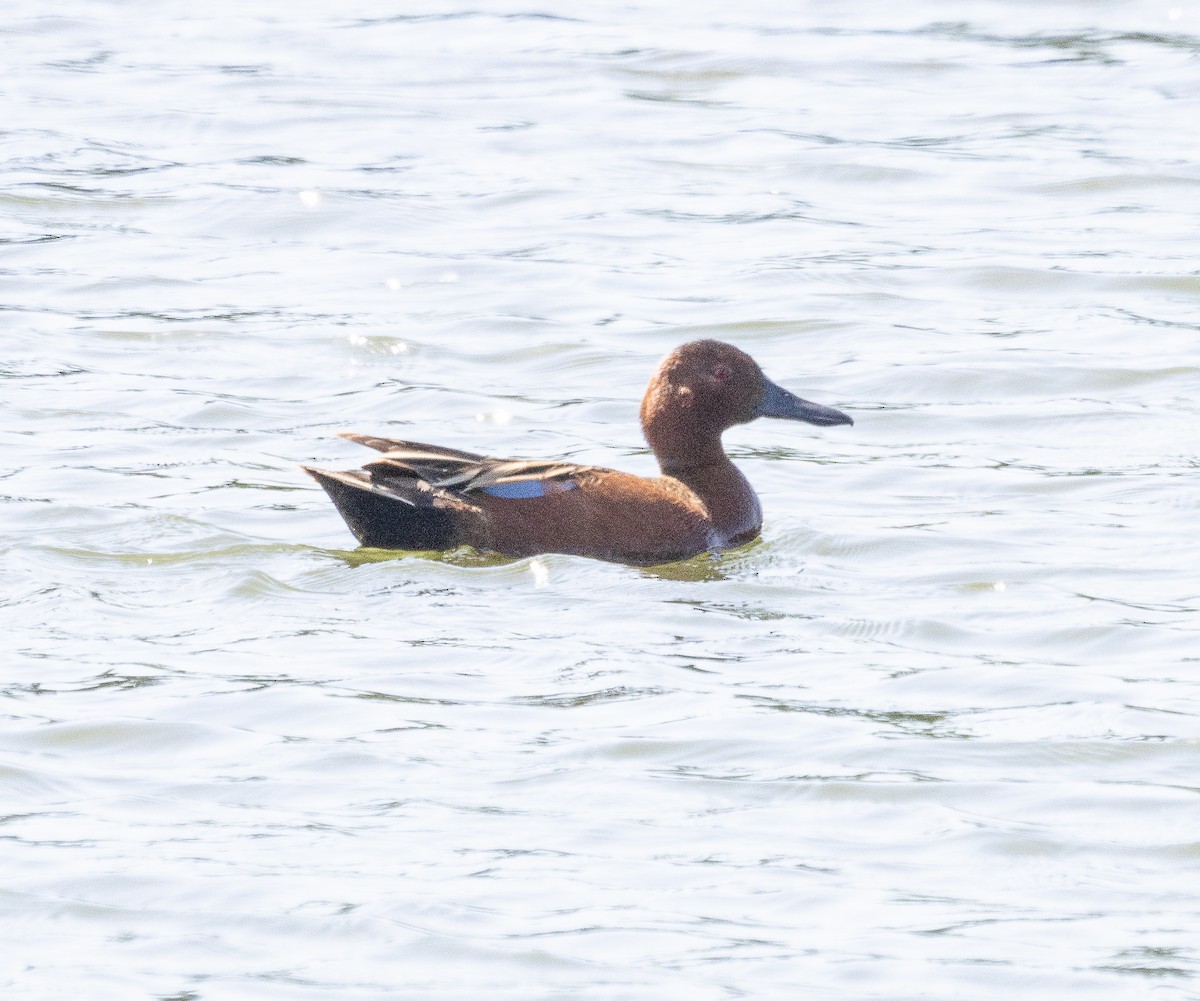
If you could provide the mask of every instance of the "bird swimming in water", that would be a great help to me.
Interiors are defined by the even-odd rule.
[[[406,550],[445,550],[464,545],[517,558],[546,553],[572,554],[632,565],[664,564],[744,544],[759,536],[763,514],[755,491],[725,453],[721,438],[726,429],[763,417],[796,420],[820,426],[851,425],[853,420],[839,410],[804,400],[770,381],[753,358],[733,345],[715,340],[698,340],[681,345],[663,359],[650,381],[639,411],[643,433],[658,461],[661,475],[650,479],[607,468],[549,459],[503,459],[403,440],[348,433],[342,436],[378,451],[380,456],[356,471],[329,471],[303,466],[325,490],[362,546]]]

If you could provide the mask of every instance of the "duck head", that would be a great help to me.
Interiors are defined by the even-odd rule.
[[[853,424],[853,420],[841,411],[800,398],[767,378],[752,357],[732,345],[715,340],[698,340],[681,345],[665,357],[651,379],[641,406],[642,429],[664,472],[706,464],[725,458],[720,435],[728,428],[764,417],[797,420],[820,426]]]

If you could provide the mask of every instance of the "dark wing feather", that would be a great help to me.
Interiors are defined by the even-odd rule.
[[[551,482],[564,485],[576,475],[592,467],[551,460],[501,459],[416,442],[347,433],[341,436],[382,452],[382,457],[363,466],[374,484],[383,485],[390,481],[417,481],[431,488],[466,493],[513,483],[534,481]]]
[[[542,482],[550,481],[559,482],[569,480],[592,467],[558,461],[547,460],[491,459],[482,463],[470,476],[453,485],[455,489],[466,491],[482,490],[506,484],[535,481]]]
[[[483,455],[432,445],[405,440],[386,438],[342,431],[339,436],[382,452],[407,453],[433,458],[440,457],[448,460],[481,461],[487,458]]]

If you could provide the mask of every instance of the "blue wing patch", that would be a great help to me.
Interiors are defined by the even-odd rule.
[[[492,496],[507,499],[530,499],[542,497],[548,494],[561,492],[575,488],[577,484],[571,480],[546,481],[540,480],[524,480],[493,485],[481,488],[483,492]]]

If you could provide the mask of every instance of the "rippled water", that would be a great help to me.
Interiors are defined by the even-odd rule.
[[[0,757],[0,982],[6,996],[42,998],[989,998],[1200,998],[1200,632],[1198,438],[1200,7],[1134,3],[579,4],[559,10],[505,4],[107,4],[6,7],[0,159],[0,615],[6,639]],[[563,456],[650,473],[636,403],[658,356],[696,335],[736,341],[786,387],[854,414],[853,429],[760,422],[726,436],[767,511],[763,541],[729,555],[645,571],[559,556],[527,561],[362,553],[298,462],[353,466],[364,457],[336,431],[378,432],[500,454]]]

